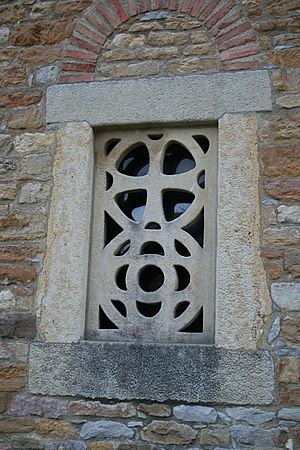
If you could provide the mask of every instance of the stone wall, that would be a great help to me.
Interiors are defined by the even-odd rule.
[[[300,311],[300,261],[299,257],[300,189],[300,126],[300,6],[298,0],[247,0],[235,1],[163,0],[92,1],[88,0],[12,0],[2,2],[0,8],[0,117],[1,123],[0,146],[0,336],[0,450],[15,449],[52,449],[59,450],[100,449],[104,450],[163,449],[213,449],[248,448],[255,449],[300,448],[300,383],[299,379]],[[115,400],[34,396],[28,393],[28,363],[29,345],[36,337],[35,294],[45,252],[45,242],[52,185],[52,165],[56,149],[54,131],[45,125],[45,94],[48,86],[60,82],[88,81],[126,77],[154,76],[266,68],[271,77],[273,89],[273,112],[259,114],[259,158],[261,166],[260,194],[262,221],[262,251],[273,304],[272,314],[264,318],[264,333],[261,337],[260,349],[268,350],[274,359],[276,388],[273,403],[267,406],[222,404],[187,405],[180,402],[156,403],[142,401],[122,402]]]

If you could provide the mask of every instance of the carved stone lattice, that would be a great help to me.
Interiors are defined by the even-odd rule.
[[[214,127],[179,127],[175,128],[101,132],[97,137],[93,228],[92,233],[87,334],[89,339],[155,342],[193,342],[212,343],[214,331],[215,255],[216,231],[216,195],[217,133]]]

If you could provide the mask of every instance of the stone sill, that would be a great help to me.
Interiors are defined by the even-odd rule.
[[[164,401],[168,400],[222,404],[245,405],[251,404],[262,405],[271,404],[273,400],[274,378],[274,370],[272,358],[267,351],[228,350],[195,345],[177,344],[147,344],[85,341],[74,344],[55,344],[35,343],[31,345],[29,368],[29,384],[31,393],[36,394],[63,396],[78,396],[90,398],[101,398],[125,400],[144,399],[155,401]]]

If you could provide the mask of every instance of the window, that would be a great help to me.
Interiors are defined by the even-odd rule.
[[[89,338],[100,340],[142,340],[148,342],[213,342],[214,319],[216,222],[216,139],[217,131],[215,127],[177,127],[173,128],[101,132],[97,138],[93,230],[91,248],[92,254],[87,326]]]

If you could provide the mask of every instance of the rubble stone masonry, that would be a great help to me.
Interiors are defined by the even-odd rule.
[[[0,10],[0,450],[23,449],[70,450],[162,450],[188,449],[192,450],[265,449],[300,449],[300,249],[300,0],[2,0]],[[37,339],[37,324],[35,302],[38,278],[43,265],[52,186],[52,168],[56,150],[55,126],[46,126],[45,107],[46,91],[49,85],[143,77],[153,77],[233,71],[251,71],[257,69],[267,70],[272,83],[273,112],[257,112],[260,174],[261,249],[273,304],[271,313],[262,317],[264,331],[259,340],[259,350],[269,351],[274,361],[275,377],[274,401],[270,405],[196,404],[174,401],[158,403],[143,399],[131,401],[33,395],[28,388],[28,361],[30,344]],[[55,369],[49,365],[49,373]]]

